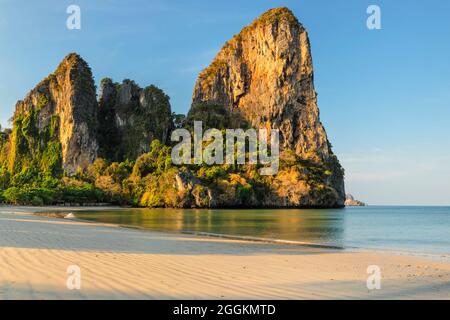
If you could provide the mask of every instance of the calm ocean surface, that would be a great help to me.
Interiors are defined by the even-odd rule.
[[[81,219],[130,226],[137,226],[151,230],[166,231],[186,231],[237,236],[248,236],[262,238],[315,243],[325,245],[341,246],[345,248],[366,248],[405,251],[419,253],[450,254],[450,207],[405,207],[383,206],[370,206],[341,209],[321,210],[200,210],[154,209],[122,209],[107,211],[89,211],[77,212],[76,216]]]

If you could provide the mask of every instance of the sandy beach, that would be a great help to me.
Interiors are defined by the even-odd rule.
[[[36,216],[32,215],[36,208],[0,207],[0,299],[450,299],[450,264],[447,257],[424,257],[401,254],[361,251],[356,252],[296,246],[240,241],[180,234],[144,231],[99,224]],[[382,277],[380,290],[368,290],[366,283],[368,276],[366,268],[372,264],[380,267]],[[68,290],[66,283],[69,275],[66,269],[74,265],[81,269],[81,290]]]

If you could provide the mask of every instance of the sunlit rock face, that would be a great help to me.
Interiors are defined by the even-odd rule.
[[[314,73],[309,39],[306,30],[288,8],[277,8],[268,11],[261,16],[226,43],[217,55],[211,65],[201,72],[196,83],[193,95],[193,109],[200,104],[221,105],[231,114],[237,114],[248,122],[253,128],[272,128],[279,129],[282,150],[290,150],[303,159],[326,164],[332,171],[328,183],[336,192],[336,199],[330,199],[330,205],[343,206],[345,198],[343,171],[337,159],[333,153],[324,128],[320,121],[317,100],[317,94],[314,87]]]
[[[22,100],[17,103],[15,113],[13,117],[13,128],[10,141],[9,167],[11,171],[18,171],[23,166],[41,167],[42,171],[52,171],[61,169],[70,174],[75,173],[79,168],[84,169],[97,158],[98,147],[96,137],[97,120],[96,116],[98,107],[95,86],[90,67],[79,55],[72,53],[65,57],[58,67],[55,72],[42,81]]]

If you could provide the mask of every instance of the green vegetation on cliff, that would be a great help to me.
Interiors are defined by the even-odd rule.
[[[45,174],[56,176],[62,174],[62,158],[61,145],[58,138],[59,119],[57,115],[51,116],[49,124],[41,129],[38,128],[38,114],[33,107],[28,114],[19,114],[15,117],[8,150],[4,155],[8,154],[7,159],[3,159],[3,165],[7,165],[11,174],[20,173],[31,168],[35,168]],[[6,149],[9,141],[4,141]]]
[[[338,206],[336,190],[331,187],[334,177],[343,175],[343,171],[334,157],[326,163],[302,159],[292,151],[284,150],[281,155],[279,173],[274,176],[260,176],[259,171],[262,165],[185,165],[177,166],[172,164],[171,146],[151,137],[147,152],[138,157],[117,161],[120,139],[114,133],[116,128],[107,125],[113,120],[116,104],[115,99],[109,99],[110,105],[104,103],[98,117],[105,120],[98,132],[103,139],[100,145],[107,146],[102,152],[110,157],[98,158],[86,168],[79,168],[75,175],[63,172],[61,145],[58,138],[60,128],[58,115],[52,115],[46,126],[38,128],[40,120],[34,108],[26,113],[16,114],[12,130],[0,131],[0,202],[26,205],[91,204],[106,203],[147,207],[278,207],[311,206],[321,207]],[[237,113],[231,113],[221,106],[202,103],[194,104],[186,118],[179,115],[163,113],[168,109],[154,97],[164,97],[162,91],[153,86],[143,92],[152,96],[151,100],[164,109],[150,108],[171,121],[171,127],[184,127],[192,131],[194,121],[202,121],[204,131],[208,128],[217,128],[223,131],[227,128],[248,128],[248,124]],[[162,132],[163,128],[153,124],[152,132]]]
[[[279,174],[272,176],[262,176],[258,174],[259,165],[190,165],[176,166],[172,164],[171,147],[161,144],[157,139],[151,143],[149,152],[140,156],[136,161],[112,162],[99,158],[92,165],[73,176],[55,175],[46,171],[26,167],[12,176],[4,166],[0,171],[0,200],[7,203],[34,205],[83,204],[107,203],[148,207],[232,207],[247,206],[262,207],[279,206],[286,200],[286,206],[301,205],[303,201],[307,205],[305,194],[318,199],[323,198],[323,206],[327,205],[327,200],[335,191],[327,185],[331,175],[330,168],[299,159],[295,154],[289,152],[282,155]],[[320,200],[316,206],[322,206]]]

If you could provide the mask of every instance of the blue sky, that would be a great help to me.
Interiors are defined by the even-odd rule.
[[[107,76],[118,82],[128,77],[143,86],[154,84],[162,88],[170,96],[173,110],[184,114],[189,108],[192,91],[198,72],[209,64],[224,42],[267,9],[279,6],[288,6],[309,31],[314,60],[316,89],[318,93],[321,116],[335,151],[346,170],[346,189],[362,200],[374,204],[450,204],[450,44],[450,0],[408,1],[353,0],[237,1],[186,1],[52,0],[0,0],[0,124],[7,126],[16,101],[21,98],[42,79],[55,69],[59,62],[67,53],[75,51],[81,54],[91,66],[97,82]],[[366,10],[369,4],[379,5],[382,13],[382,30],[368,30],[366,26]],[[82,30],[68,30],[66,26],[66,9],[71,3],[81,7]]]

